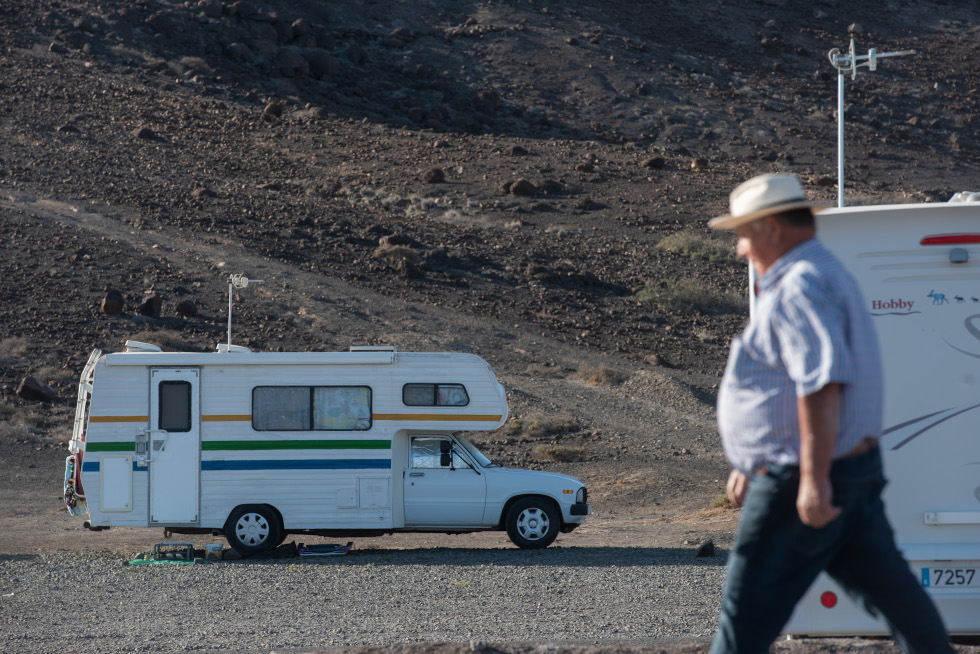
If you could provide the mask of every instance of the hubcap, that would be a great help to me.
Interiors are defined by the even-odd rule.
[[[247,545],[254,546],[262,543],[268,538],[270,529],[268,521],[262,516],[256,513],[247,513],[240,518],[236,525],[236,535],[241,542]]]
[[[522,537],[530,541],[538,540],[542,538],[547,534],[550,524],[549,518],[545,512],[538,508],[528,508],[521,512],[517,520],[517,528]]]

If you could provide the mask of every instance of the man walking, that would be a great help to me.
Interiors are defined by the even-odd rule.
[[[734,339],[718,398],[718,423],[724,450],[733,470],[726,486],[731,503],[744,509],[729,561],[718,629],[711,653],[764,653],[787,622],[796,604],[821,570],[825,570],[868,609],[883,616],[904,653],[939,654],[953,652],[940,616],[896,547],[880,496],[885,483],[877,441],[881,428],[882,402],[881,366],[876,336],[857,284],[840,262],[817,240],[812,209],[796,176],[778,174],[757,176],[737,187],[730,197],[731,214],[710,220],[709,227],[736,231],[738,255],[747,258],[757,274],[755,314],[743,333]]]

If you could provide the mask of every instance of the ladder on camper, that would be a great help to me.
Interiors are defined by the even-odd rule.
[[[93,390],[94,370],[98,360],[102,353],[100,349],[95,349],[91,354],[80,376],[79,388],[78,392],[72,438],[70,442],[69,448],[72,453],[76,453],[84,449],[84,441],[85,427],[88,416],[88,411]]]

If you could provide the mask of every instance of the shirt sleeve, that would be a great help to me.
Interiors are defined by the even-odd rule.
[[[846,335],[846,308],[842,296],[823,280],[804,280],[797,284],[789,285],[773,316],[773,328],[781,359],[791,380],[795,383],[797,396],[802,397],[814,393],[830,383],[848,384],[854,379],[854,361]]]

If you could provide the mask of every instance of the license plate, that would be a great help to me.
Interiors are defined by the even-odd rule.
[[[963,588],[980,587],[980,568],[974,567],[942,567],[921,568],[921,576],[922,586],[928,588]]]

